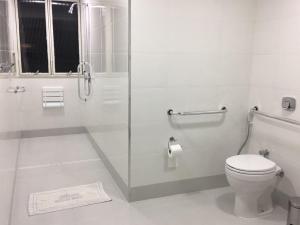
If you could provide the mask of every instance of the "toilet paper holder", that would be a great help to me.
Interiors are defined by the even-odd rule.
[[[178,143],[177,142],[177,141],[173,136],[169,138],[168,145],[168,168],[174,168],[178,167],[178,162],[179,156],[183,153],[183,149],[181,145]]]
[[[177,141],[172,135],[169,139],[168,144],[168,152],[171,153],[171,148],[170,150],[171,145],[175,143]]]
[[[182,155],[183,149],[181,145],[180,145],[174,137],[170,137],[169,139],[168,146],[168,152],[169,158],[173,158],[179,156],[181,153]]]

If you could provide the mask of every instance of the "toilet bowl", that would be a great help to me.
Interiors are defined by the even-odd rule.
[[[226,161],[225,168],[227,179],[230,185],[235,191],[235,201],[234,212],[238,217],[249,218],[255,218],[270,213],[273,209],[273,205],[271,197],[272,191],[274,190],[276,181],[276,175],[282,170],[274,162],[259,155],[252,155],[239,155],[230,157]]]

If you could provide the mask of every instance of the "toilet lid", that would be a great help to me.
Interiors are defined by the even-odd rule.
[[[276,164],[270,160],[267,159],[259,155],[252,155],[248,154],[246,155],[239,155],[233,156],[227,159],[226,162],[227,165],[237,170],[243,171],[254,172],[267,172],[272,171],[276,169]]]

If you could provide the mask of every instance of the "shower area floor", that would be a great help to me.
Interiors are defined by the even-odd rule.
[[[107,170],[90,143],[86,134],[77,134],[75,135],[69,135],[33,138],[22,139],[21,144],[21,149],[19,157],[19,167],[17,175],[16,186],[12,219],[12,225],[97,225],[101,224],[106,225],[180,225],[184,224],[195,225],[203,224],[210,225],[284,225],[286,218],[286,211],[278,206],[272,215],[258,219],[252,220],[246,220],[238,218],[233,215],[233,191],[229,188],[222,188],[218,189],[172,196],[129,203],[118,188],[113,179]],[[112,202],[98,204],[51,213],[33,216],[28,216],[27,208],[29,193],[38,192],[96,182],[101,180],[107,193],[113,199]]]
[[[119,202],[125,202],[126,200],[118,188],[96,152],[90,142],[86,134],[76,134],[72,135],[52,136],[47,137],[27,138],[21,140],[15,191],[12,221],[12,225],[38,225],[42,224],[47,225],[55,225],[96,224],[102,221],[106,225],[104,218],[111,208]],[[107,194],[113,199],[114,203],[105,203],[72,209],[34,216],[28,216],[28,200],[30,193],[46,191],[67,187],[88,184],[97,182],[101,181]]]

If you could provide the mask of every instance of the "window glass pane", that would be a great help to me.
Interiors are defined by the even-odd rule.
[[[128,53],[128,34],[127,36],[128,30],[127,32],[128,26],[127,27],[128,20],[127,15],[127,11],[122,8],[114,8],[112,9],[113,21],[113,68],[112,68],[114,72],[124,72],[128,71],[128,57],[127,59]]]
[[[79,51],[78,28],[78,11],[77,4],[73,4],[72,2],[58,1],[52,1],[53,23],[54,46],[55,62],[55,71],[58,72],[70,72],[68,71],[76,72],[79,61]]]
[[[11,67],[10,51],[8,33],[8,15],[7,8],[8,10],[8,5],[7,1],[0,1],[0,48],[0,73],[6,73],[10,71]]]
[[[46,31],[45,8],[45,0],[18,0],[19,25],[20,39],[21,54],[22,70],[23,73],[30,72],[34,72],[38,71],[42,73],[48,72],[48,63],[47,46]]]

